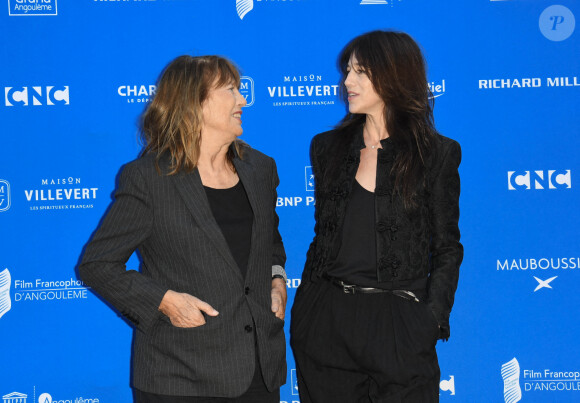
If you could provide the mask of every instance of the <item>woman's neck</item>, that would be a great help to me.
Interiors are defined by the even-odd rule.
[[[381,116],[376,117],[372,115],[367,115],[366,120],[364,126],[363,133],[365,144],[369,145],[377,145],[380,141],[389,137],[388,131],[385,126],[385,122],[383,117]]]

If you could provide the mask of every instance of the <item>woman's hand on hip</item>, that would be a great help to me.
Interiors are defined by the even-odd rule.
[[[202,312],[210,316],[216,316],[220,313],[207,303],[187,293],[179,293],[169,289],[164,296],[158,309],[169,318],[172,324],[177,327],[188,328],[200,326],[206,323],[204,316]]]
[[[285,282],[281,278],[276,278],[272,280],[271,298],[272,302],[271,309],[279,319],[284,320],[285,314],[285,309],[287,298],[287,291]]]

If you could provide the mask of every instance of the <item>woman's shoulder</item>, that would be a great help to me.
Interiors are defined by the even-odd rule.
[[[445,161],[455,161],[456,164],[459,165],[461,158],[461,147],[459,143],[455,140],[440,134],[436,134],[434,140],[434,145],[431,156],[431,163],[434,167],[445,163]]]
[[[456,147],[460,147],[459,142],[451,138],[445,136],[441,134],[437,133],[435,136],[435,139],[436,143],[439,147],[446,148]]]
[[[327,152],[331,149],[335,152],[345,148],[349,148],[358,131],[363,129],[355,125],[343,126],[335,128],[334,129],[319,133],[312,138],[311,147],[313,149],[319,150]]]
[[[253,163],[263,164],[265,163],[270,164],[274,159],[262,152],[252,147],[246,143],[241,143],[240,148],[241,160],[246,162]]]

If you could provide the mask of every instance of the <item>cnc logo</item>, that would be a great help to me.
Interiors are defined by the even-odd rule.
[[[574,31],[575,27],[575,19],[574,15],[567,7],[560,5],[553,5],[546,8],[541,14],[539,18],[539,28],[541,32],[548,40],[555,41],[563,41],[570,37]]]
[[[1,179],[0,180],[0,212],[2,212],[6,211],[10,208],[11,204],[11,200],[10,185],[8,181]]]
[[[3,396],[2,395],[3,403],[27,403],[27,396],[28,395],[17,392],[13,392]]]
[[[440,386],[440,390],[444,392],[449,392],[449,395],[454,396],[455,394],[455,389],[454,376],[452,375],[451,374],[449,380],[441,380],[439,386]]]
[[[503,379],[504,385],[504,397],[505,403],[515,403],[521,401],[522,393],[519,381],[520,379],[520,367],[518,362],[515,356],[513,359],[502,365],[501,370],[501,375]]]
[[[33,86],[29,87],[5,87],[4,91],[5,95],[5,105],[10,107],[15,106],[46,106],[69,105],[69,86]]]
[[[9,16],[53,16],[57,15],[57,0],[8,0],[9,8]]]
[[[524,171],[507,171],[508,181],[508,190],[528,190],[533,189],[537,190],[550,189],[569,189],[572,187],[571,182],[571,171],[569,170],[557,169],[559,170],[546,170]]]
[[[239,92],[243,95],[247,102],[246,107],[249,107],[253,105],[255,100],[254,89],[254,82],[252,78],[248,76],[241,76],[240,79],[240,85]]]
[[[0,274],[0,318],[10,310],[12,306],[12,303],[10,295],[11,281],[11,276],[9,271],[6,267]]]
[[[314,175],[312,171],[312,167],[310,166],[306,166],[305,169],[305,177],[306,191],[313,191],[315,190],[314,181]]]

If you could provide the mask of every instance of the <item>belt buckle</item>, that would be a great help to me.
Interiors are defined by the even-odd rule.
[[[354,294],[355,292],[355,287],[357,286],[353,285],[346,284],[342,281],[339,282],[343,289],[343,292],[346,294]]]
[[[406,290],[392,290],[393,294],[399,297],[416,302],[420,302],[420,301],[414,293],[410,291]]]

